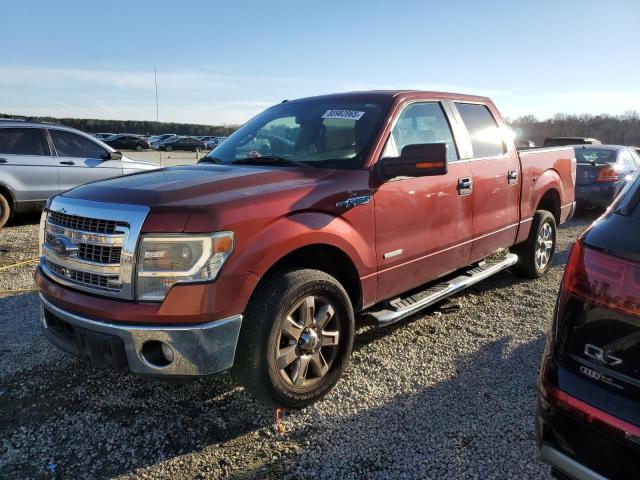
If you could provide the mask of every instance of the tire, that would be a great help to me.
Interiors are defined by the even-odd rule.
[[[526,278],[538,278],[545,274],[551,266],[556,245],[556,224],[554,216],[549,211],[539,210],[535,212],[532,222],[531,230],[528,238],[525,242],[514,247],[514,252],[519,256],[518,263],[512,268],[515,273]]]
[[[136,151],[140,152],[141,150],[142,152],[143,148],[141,145],[137,145],[136,147]]]
[[[307,269],[294,269],[275,272],[264,278],[249,303],[243,320],[237,352],[235,371],[236,376],[248,392],[261,401],[275,406],[296,409],[310,405],[325,396],[339,380],[348,365],[353,345],[355,325],[353,309],[347,293],[336,279],[322,271]],[[309,311],[313,303],[312,315],[303,313]],[[305,323],[312,328],[304,328]]]
[[[0,229],[6,224],[9,219],[11,215],[11,208],[10,204],[8,200],[4,195],[0,194]]]
[[[172,146],[166,146],[165,149],[165,151],[170,152],[174,149],[173,148]]]

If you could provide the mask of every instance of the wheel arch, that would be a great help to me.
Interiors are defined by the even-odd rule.
[[[549,211],[553,215],[556,222],[559,226],[561,219],[561,197],[559,191],[555,187],[551,187],[546,190],[542,196],[538,201],[534,212],[537,210],[544,210]]]
[[[260,283],[255,287],[254,292],[261,288],[261,284],[268,275],[276,271],[290,268],[313,269],[322,271],[336,278],[347,292],[355,311],[361,310],[363,303],[363,297],[361,281],[356,266],[348,254],[341,249],[333,245],[321,243],[303,245],[285,254],[272,264],[261,277]]]

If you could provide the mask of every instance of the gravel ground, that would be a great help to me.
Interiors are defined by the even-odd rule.
[[[285,433],[276,434],[273,411],[250,398],[228,375],[186,383],[168,383],[101,370],[60,353],[43,338],[39,330],[37,301],[35,293],[0,294],[0,478],[43,478],[49,463],[56,463],[64,478],[367,478],[548,478],[548,468],[538,460],[533,431],[538,363],[567,253],[575,237],[594,219],[583,214],[561,228],[555,265],[543,279],[527,282],[505,271],[453,298],[448,308],[430,309],[384,330],[376,330],[362,317],[357,330],[352,365],[329,397],[308,409],[284,415]],[[0,232],[0,266],[31,258],[37,254],[37,216],[21,218]],[[0,290],[33,287],[32,265],[0,271]]]

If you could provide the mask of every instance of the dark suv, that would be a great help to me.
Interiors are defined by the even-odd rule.
[[[613,478],[618,479],[640,479],[640,176],[636,176],[623,190],[605,214],[581,235],[571,251],[562,282],[553,323],[542,362],[539,385],[539,402],[537,429],[542,458],[549,463],[562,478],[589,479]]]

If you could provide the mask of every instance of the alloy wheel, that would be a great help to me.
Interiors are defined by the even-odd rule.
[[[296,387],[309,387],[321,381],[329,371],[337,355],[340,341],[340,319],[330,302],[325,298],[311,295],[306,297],[296,304],[284,318],[279,327],[279,331],[276,337],[278,344],[275,350],[277,368],[280,375],[289,385]]]
[[[535,254],[535,262],[536,266],[539,270],[543,270],[549,262],[551,257],[553,246],[553,229],[549,223],[544,223],[538,234],[536,241]]]

